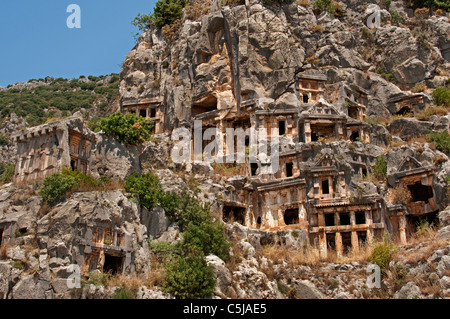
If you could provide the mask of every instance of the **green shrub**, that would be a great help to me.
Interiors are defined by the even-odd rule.
[[[40,189],[39,194],[46,200],[51,204],[61,199],[70,192],[91,190],[99,187],[103,184],[104,180],[97,180],[89,175],[85,175],[78,170],[73,170],[69,168],[64,168],[61,173],[56,173],[44,179],[43,183]]]
[[[135,299],[135,295],[128,289],[126,287],[122,287],[115,291],[115,292],[112,298],[113,299]]]
[[[180,195],[164,191],[158,178],[150,172],[142,176],[134,175],[129,176],[126,180],[124,189],[138,198],[141,204],[150,210],[158,205],[162,207],[171,221],[176,223],[183,234],[183,240],[175,245],[162,242],[149,242],[151,250],[159,260],[164,262],[166,273],[166,281],[164,285],[164,290],[179,298],[201,298],[211,293],[215,283],[214,277],[211,270],[206,264],[204,256],[210,254],[214,254],[225,260],[228,256],[230,245],[227,240],[224,227],[219,221],[214,221],[210,211],[210,206],[202,202],[185,187]]]
[[[160,0],[156,2],[153,14],[150,16],[153,22],[159,29],[166,25],[170,25],[177,20],[182,18],[183,14],[183,9],[186,3],[186,0]]]
[[[88,279],[86,282],[87,284],[91,284],[97,286],[107,286],[110,279],[110,275],[106,273],[94,271],[95,272],[89,272],[88,275]]]
[[[430,132],[427,136],[427,140],[435,144],[437,149],[449,155],[450,151],[450,136],[447,130],[442,132]]]
[[[96,116],[92,118],[88,121],[87,126],[90,130],[97,133],[98,132],[101,130],[100,127],[101,118]]]
[[[131,193],[138,198],[141,205],[145,206],[148,210],[152,210],[156,206],[159,204],[161,198],[164,194],[158,177],[151,173],[147,173],[142,176],[135,174],[131,175],[126,178],[124,187],[125,191]]]
[[[75,178],[68,176],[62,174],[56,173],[44,179],[43,184],[39,192],[39,193],[44,199],[50,203],[54,203],[59,200],[67,194],[72,188],[76,183]]]
[[[315,0],[314,3],[314,7],[321,12],[326,11],[329,13],[332,18],[337,17],[341,17],[345,15],[345,12],[339,2],[332,0]]]
[[[402,23],[404,23],[404,20],[398,12],[394,10],[390,10],[389,12],[391,15],[391,21],[393,24],[398,26],[399,25]]]
[[[163,285],[163,290],[166,292],[171,294],[177,298],[186,299],[202,298],[211,294],[215,286],[215,282],[213,270],[209,267],[203,257],[195,255],[189,255],[185,257],[180,256],[173,259],[166,266],[166,280]]]
[[[377,68],[375,71],[375,73],[379,74],[386,80],[391,82],[395,84],[396,82],[395,77],[392,73],[388,73],[384,70],[381,68]]]
[[[15,164],[6,164],[0,163],[0,184],[5,184],[11,182],[13,178],[15,169]]]
[[[10,141],[9,140],[5,135],[1,134],[0,135],[0,146],[6,146],[10,145]]]
[[[434,99],[434,103],[437,105],[449,107],[450,105],[450,89],[449,89],[445,87],[439,87],[435,89],[432,94]]]
[[[395,251],[395,247],[393,243],[389,237],[385,236],[382,242],[378,243],[373,250],[371,255],[368,260],[373,263],[379,266],[382,273],[386,273],[387,269],[389,268],[389,264]]]
[[[153,21],[150,15],[138,13],[138,15],[132,20],[131,24],[136,27],[142,32],[144,32],[148,29],[149,29],[153,22]]]
[[[432,7],[436,8],[437,9],[442,9],[448,11],[450,10],[450,2],[445,0],[412,0],[415,8]]]
[[[117,112],[106,118],[101,119],[99,126],[100,129],[104,131],[106,135],[116,138],[119,142],[131,145],[135,145],[140,144],[150,139],[154,123],[132,113],[124,115],[120,112]]]
[[[201,250],[206,255],[213,254],[225,261],[228,257],[230,245],[227,241],[227,235],[226,237],[224,226],[218,221],[213,222],[211,219],[203,221],[199,224],[190,223],[183,234],[183,247],[195,247]]]
[[[377,157],[377,161],[373,168],[373,173],[376,178],[380,180],[383,179],[383,180],[386,179],[387,173],[387,163],[384,155],[379,155],[381,156]]]
[[[371,42],[375,41],[374,40],[374,36],[372,32],[367,28],[366,27],[362,27],[361,30],[363,37],[370,41]]]
[[[161,261],[167,261],[171,259],[176,256],[180,256],[182,253],[182,248],[180,244],[179,243],[175,244],[171,244],[167,242],[161,241],[150,241],[149,239],[149,247],[152,253]]]

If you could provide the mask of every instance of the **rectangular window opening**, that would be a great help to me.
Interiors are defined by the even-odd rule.
[[[286,177],[292,177],[293,175],[293,163],[286,163]]]
[[[322,180],[321,184],[322,188],[322,194],[327,194],[331,193],[329,191],[329,183],[328,179],[324,179],[326,180]]]
[[[366,220],[365,213],[364,211],[357,211],[359,212],[355,212],[355,223],[358,224],[366,224]]]
[[[341,225],[349,225],[351,224],[350,220],[350,216],[349,212],[341,212],[340,214],[339,212],[340,224]]]
[[[334,213],[326,213],[328,214],[324,214],[325,220],[325,226],[327,227],[331,226],[335,226],[334,215]]]
[[[279,133],[280,137],[282,135],[285,135],[286,131],[286,122],[284,121],[279,121],[278,123]]]

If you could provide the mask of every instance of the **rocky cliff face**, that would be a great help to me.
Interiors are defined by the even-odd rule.
[[[192,104],[206,102],[213,97],[217,99],[218,109],[226,109],[235,104],[240,105],[250,99],[255,100],[259,108],[275,108],[295,106],[300,103],[298,89],[295,85],[298,75],[307,70],[319,69],[328,76],[327,84],[330,88],[326,97],[331,99],[333,84],[343,81],[356,84],[369,91],[367,116],[384,116],[392,114],[387,107],[390,98],[404,90],[410,90],[418,83],[425,83],[431,88],[445,83],[449,60],[444,58],[448,41],[449,24],[446,16],[434,16],[420,20],[400,1],[395,1],[390,5],[397,10],[406,23],[400,26],[394,25],[395,20],[387,10],[381,10],[381,26],[372,30],[367,29],[367,3],[363,1],[341,1],[343,13],[332,19],[328,13],[318,13],[312,4],[305,6],[296,3],[266,6],[257,0],[247,0],[244,5],[220,7],[213,3],[211,13],[196,21],[186,20],[179,31],[175,42],[168,43],[159,30],[152,29],[142,34],[137,45],[126,57],[121,75],[120,88],[122,103],[136,103],[140,101],[162,100],[167,116],[173,119],[169,129],[178,123],[189,122]],[[394,85],[378,74],[377,69],[393,76]]]
[[[266,5],[259,0],[246,0],[244,5],[221,6],[221,1],[212,1],[210,13],[195,20],[184,20],[174,39],[168,39],[156,28],[141,34],[135,47],[127,54],[120,77],[121,106],[143,103],[158,103],[164,115],[164,130],[168,132],[179,126],[191,126],[196,107],[205,110],[213,105],[225,113],[235,107],[243,112],[251,103],[258,111],[297,108],[306,115],[309,111],[299,91],[298,80],[305,73],[326,75],[323,104],[334,102],[340,111],[345,105],[341,87],[356,85],[367,93],[366,115],[375,118],[403,114],[403,105],[396,102],[406,99],[412,112],[417,98],[419,111],[434,104],[430,89],[447,84],[449,75],[448,51],[450,26],[447,15],[419,19],[400,1],[391,1],[390,10],[381,9],[381,26],[371,30],[367,28],[366,21],[371,12],[366,1],[351,0],[340,1],[341,9],[335,17],[319,12],[308,2]],[[114,272],[116,263],[122,264],[128,282],[137,281],[137,298],[173,298],[159,289],[158,274],[147,240],[176,243],[181,237],[178,227],[170,222],[162,208],[158,207],[150,211],[129,199],[123,190],[84,192],[75,193],[53,207],[46,206],[35,185],[22,186],[7,184],[0,187],[0,226],[2,243],[0,267],[0,298],[110,298],[120,285],[89,281],[80,289],[71,289],[67,284],[73,264],[83,265],[83,272],[100,272],[99,264]],[[234,244],[230,260],[225,262],[212,254],[205,259],[214,270],[217,281],[213,297],[226,298],[419,298],[450,297],[448,208],[439,214],[443,228],[425,240],[403,246],[392,260],[381,290],[367,290],[367,255],[352,256],[338,262],[332,256],[322,261],[317,250],[305,245],[310,241],[305,229],[285,229],[273,232],[249,228],[234,222],[226,224],[227,233]],[[387,124],[366,121],[371,143],[342,141],[299,143],[288,137],[281,139],[281,151],[301,154],[303,160],[298,166],[299,172],[314,168],[319,158],[331,155],[341,170],[352,171],[352,163],[374,165],[378,156],[385,155],[387,174],[395,178],[406,156],[426,168],[433,166],[435,177],[431,184],[436,196],[432,197],[443,209],[447,204],[448,177],[450,172],[448,156],[423,140],[405,143],[432,130],[443,132],[449,129],[449,114],[429,117],[426,121],[405,117],[394,119]],[[89,160],[89,172],[92,176],[123,179],[134,172],[152,171],[160,178],[164,190],[177,192],[190,183],[198,184],[200,200],[211,203],[212,211],[222,218],[223,196],[246,189],[250,177],[220,174],[208,163],[173,164],[170,160],[170,134],[159,134],[141,147],[127,147],[101,133],[92,134],[96,136]],[[354,174],[346,181],[351,199],[375,194],[381,198],[380,207],[389,202],[388,183],[364,179]],[[13,162],[14,145],[1,149],[0,161]],[[23,126],[15,117],[0,133],[13,133]],[[419,83],[427,88],[415,95],[411,92]],[[399,25],[393,10],[406,22]],[[385,230],[396,232],[389,223]],[[307,181],[308,187],[314,187],[313,182]]]

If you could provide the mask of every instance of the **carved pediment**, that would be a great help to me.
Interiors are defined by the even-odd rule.
[[[327,103],[321,98],[317,103],[313,105],[309,111],[310,114],[314,114],[315,115],[319,114],[322,115],[334,115],[338,116],[341,115],[337,109],[332,105]]]
[[[335,162],[336,162],[335,158],[333,154],[326,153],[316,161],[315,166],[318,167],[328,167],[335,166]]]
[[[422,165],[419,161],[414,158],[410,156],[408,156],[404,158],[399,167],[398,172],[407,171],[422,167]]]

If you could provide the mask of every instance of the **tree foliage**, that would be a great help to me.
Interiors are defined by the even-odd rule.
[[[101,100],[106,102],[102,106],[107,105],[117,98],[119,92],[118,88],[119,82],[119,78],[117,74],[111,74],[111,79],[105,83],[99,81],[105,78],[105,76],[96,77],[90,76],[91,80],[83,79],[71,79],[71,80],[59,78],[55,80],[50,80],[38,79],[43,84],[29,89],[21,89],[11,88],[0,92],[0,118],[8,118],[11,113],[15,113],[20,117],[25,118],[30,125],[34,126],[42,124],[51,119],[58,116],[69,115],[83,108],[89,110],[94,103]],[[33,79],[29,81],[38,81]],[[100,109],[101,112],[105,110]]]
[[[58,173],[56,173],[44,179],[43,184],[39,192],[40,195],[47,201],[52,204],[63,198],[72,188],[76,183],[76,179],[73,177]]]
[[[130,145],[135,145],[140,144],[150,139],[154,123],[144,118],[131,113],[124,115],[120,112],[117,112],[106,118],[101,119],[99,126],[100,129],[104,131],[106,135],[116,138],[119,142]]]
[[[447,154],[450,154],[450,135],[447,130],[442,132],[430,132],[427,136],[427,140],[431,142],[435,143],[437,149]]]
[[[0,163],[0,185],[3,184],[11,182],[13,178],[15,168],[15,164],[8,164]]]
[[[162,28],[163,26],[171,24],[178,19],[182,18],[183,14],[183,9],[186,4],[186,0],[160,0],[156,2],[153,14],[151,15],[153,22],[158,28]]]
[[[166,280],[162,288],[167,292],[178,298],[183,299],[202,298],[212,293],[215,283],[213,271],[207,264],[204,258],[196,254],[191,254],[185,257],[183,256],[177,256],[168,263],[166,265]]]
[[[151,25],[155,25],[156,27],[161,28],[165,26],[173,23],[177,20],[183,18],[183,9],[186,4],[186,0],[160,0],[156,2],[156,3],[152,14],[144,14],[138,13],[138,15],[132,20],[131,24],[136,27],[143,32],[150,28]]]
[[[433,96],[434,102],[436,105],[450,107],[450,89],[445,87],[442,87],[442,86],[435,89],[432,94]]]
[[[380,155],[377,159],[376,163],[373,168],[373,172],[375,177],[380,180],[382,179],[386,179],[387,173],[387,163],[384,155]]]
[[[178,195],[174,193],[164,191],[157,177],[151,173],[147,173],[141,176],[137,175],[128,176],[125,183],[125,190],[137,198],[141,204],[150,210],[159,205],[163,208],[171,221],[176,223],[182,233],[183,240],[173,245],[166,243],[150,243],[151,250],[159,258],[163,260],[166,272],[166,280],[163,287],[165,291],[170,293],[178,298],[200,298],[210,294],[214,286],[215,282],[212,270],[208,267],[204,258],[205,255],[213,254],[224,260],[228,258],[230,245],[227,239],[224,226],[212,217],[209,205],[202,203],[197,197],[196,192],[192,193],[186,188]]]

